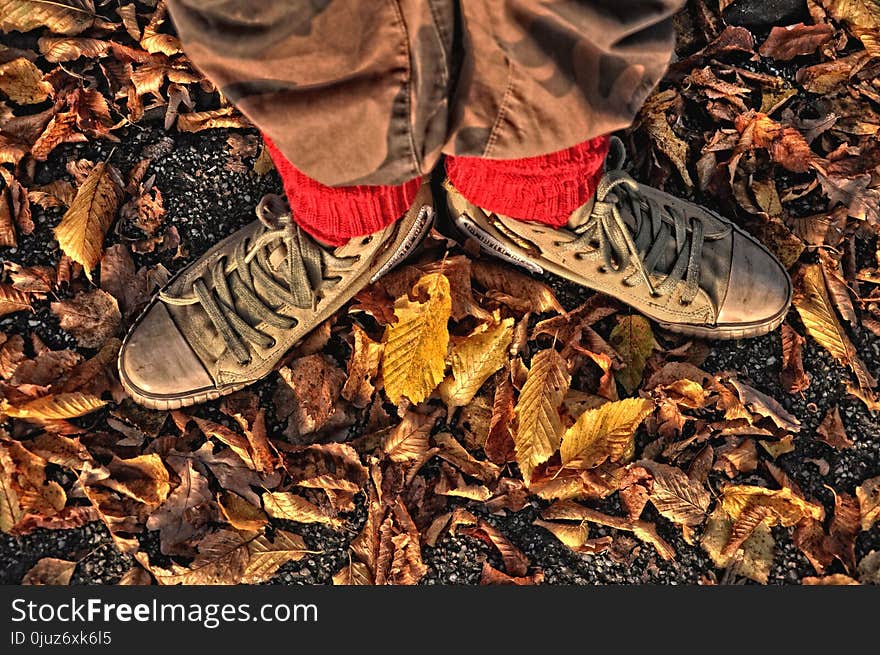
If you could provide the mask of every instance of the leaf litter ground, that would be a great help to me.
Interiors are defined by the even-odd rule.
[[[254,131],[200,128],[241,122],[231,110],[186,115],[181,88],[163,81],[146,117],[130,127],[110,129],[117,143],[72,130],[65,138],[84,142],[51,147],[46,161],[28,169],[27,156],[8,168],[32,192],[60,179],[81,189],[99,161],[115,167],[126,189],[102,244],[98,293],[76,265],[61,263],[54,233],[66,207],[43,208],[31,197],[32,232],[10,185],[4,198],[18,247],[4,250],[4,287],[21,293],[34,310],[0,317],[2,334],[27,338],[24,354],[3,372],[8,421],[2,462],[6,497],[21,496],[0,540],[3,582],[144,583],[254,580],[281,583],[536,583],[734,582],[875,581],[878,574],[877,479],[880,474],[880,423],[846,387],[880,370],[880,343],[870,327],[877,310],[876,207],[876,92],[864,75],[861,48],[813,6],[813,25],[757,39],[724,25],[699,2],[678,17],[681,58],[625,138],[645,146],[633,173],[736,215],[785,260],[823,282],[831,323],[804,324],[793,310],[789,325],[806,338],[801,355],[810,385],[790,394],[782,360],[797,359],[777,334],[745,342],[702,344],[676,339],[558,279],[545,280],[569,315],[556,319],[546,295],[517,298],[503,282],[454,247],[443,264],[443,242],[432,242],[422,261],[356,300],[363,313],[344,314],[286,361],[286,368],[232,400],[204,405],[189,412],[200,420],[131,411],[112,380],[75,384],[79,361],[101,359],[154,284],[251,219],[253,205],[264,192],[281,190],[275,173],[265,173]],[[394,420],[377,376],[383,332],[396,303],[416,315],[425,293],[405,296],[419,280],[435,280],[438,272],[450,280],[450,303],[452,356],[414,387],[395,379],[395,395],[423,398],[447,374],[428,402]],[[554,377],[556,393],[527,383],[536,354],[560,349],[570,369]],[[141,40],[168,69],[186,69],[171,40]],[[350,335],[354,318],[365,326],[373,355],[354,367]],[[551,433],[515,425],[534,406],[559,414]],[[650,417],[626,415],[626,402],[603,414],[597,407],[637,395],[654,400]],[[850,446],[834,448],[817,439],[836,409]],[[466,343],[489,347],[500,338],[511,340],[517,357],[474,357]],[[793,84],[834,84],[830,107]],[[6,94],[27,103],[47,88],[23,75],[25,87]],[[206,89],[189,83],[195,111],[217,107]],[[528,451],[532,495],[525,494],[516,463]],[[4,34],[4,45],[37,50],[36,39]],[[268,502],[260,486],[294,497],[294,505]],[[69,421],[33,420],[47,402]],[[817,235],[830,222],[842,228],[843,239]],[[317,370],[328,383],[316,388],[301,383]],[[96,412],[83,412],[100,395],[111,404]],[[843,263],[817,259],[813,251],[825,248]],[[231,461],[249,463],[237,475],[222,467]],[[138,3],[141,28],[154,9]],[[357,451],[308,443],[349,442]],[[187,117],[176,124],[166,98]],[[607,413],[626,429],[616,438]],[[127,511],[140,518],[132,526],[119,519]],[[871,404],[871,388],[852,388]],[[838,341],[817,345],[828,330]],[[364,383],[345,384],[353,370]],[[467,368],[462,384],[450,374]],[[853,315],[856,325],[837,329]],[[134,266],[126,275],[126,251]]]

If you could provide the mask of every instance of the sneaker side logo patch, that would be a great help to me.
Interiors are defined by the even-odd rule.
[[[511,251],[498,239],[484,230],[465,214],[460,214],[455,220],[457,226],[480,243],[482,247],[493,253],[496,257],[523,268],[535,274],[544,274],[543,268],[534,262]]]
[[[425,205],[420,210],[408,233],[406,235],[395,253],[370,279],[370,283],[374,283],[385,274],[396,266],[408,256],[421,242],[427,233],[433,221],[434,215],[433,209],[429,206]]]

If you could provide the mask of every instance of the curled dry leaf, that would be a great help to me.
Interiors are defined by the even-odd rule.
[[[407,462],[414,462],[420,460],[428,450],[428,438],[436,419],[435,415],[422,415],[408,410],[404,415],[402,421],[390,431],[383,441],[382,448],[386,456],[391,460],[398,463]]]
[[[833,409],[829,410],[819,425],[816,430],[817,438],[821,441],[834,448],[840,450],[848,448],[852,446],[854,442],[847,437],[839,409],[836,405]]]
[[[414,297],[425,295],[425,301],[411,301],[405,294],[394,303],[397,322],[387,327],[384,338],[385,348],[382,360],[382,369],[386,395],[395,404],[405,395],[414,405],[420,403],[433,391],[443,378],[449,339],[448,322],[451,312],[451,302],[449,281],[443,274],[433,273],[421,277],[411,290]]]
[[[856,495],[859,505],[861,530],[865,531],[870,530],[874,524],[880,520],[880,476],[866,480],[856,488]]]
[[[64,252],[74,261],[83,266],[87,276],[91,277],[91,271],[101,258],[104,237],[115,217],[122,195],[122,182],[117,170],[105,162],[97,163],[77,191],[76,196],[55,231],[55,236]]]
[[[78,562],[48,557],[41,559],[30,569],[25,574],[21,582],[22,585],[40,585],[63,586],[68,586]]]
[[[165,500],[149,517],[146,523],[147,529],[160,531],[161,552],[166,555],[192,556],[194,552],[191,543],[204,534],[212,514],[211,505],[213,498],[207,477],[198,470],[190,458],[176,456],[168,459],[180,479],[179,484],[170,492]]]
[[[95,289],[81,293],[70,299],[51,303],[51,310],[59,320],[60,327],[69,333],[76,339],[79,346],[86,348],[99,348],[117,333],[122,318],[116,298],[101,289]]]
[[[356,407],[363,408],[369,405],[374,391],[373,381],[378,374],[383,345],[372,340],[356,322],[352,327],[354,342],[351,356],[348,365],[348,376],[341,390],[341,395]]]
[[[851,368],[855,374],[860,387],[864,389],[871,389],[876,386],[877,382],[860,359],[855,348],[834,314],[824,280],[820,264],[811,264],[803,267],[797,283],[794,298],[794,304],[807,330],[808,334],[827,350],[844,366]]]
[[[820,23],[813,25],[807,25],[801,23],[784,26],[773,26],[769,35],[758,51],[762,56],[782,61],[788,61],[798,56],[811,54],[831,39],[835,31],[828,23]]]
[[[718,568],[732,567],[733,575],[742,575],[763,584],[767,582],[775,554],[775,542],[769,527],[761,521],[753,529],[752,533],[739,543],[738,548],[730,548],[734,522],[720,507],[716,507],[708,520],[701,539],[701,545]]]
[[[43,73],[32,61],[22,57],[0,64],[0,91],[6,94],[13,102],[24,105],[40,103],[47,99],[53,91],[52,85],[43,80]]]
[[[91,59],[96,59],[106,55],[110,49],[110,42],[104,40],[93,38],[47,37],[41,37],[38,41],[38,46],[45,59],[52,63],[58,63],[71,61],[83,57]]]
[[[47,2],[43,0],[0,0],[0,31],[5,32],[17,31],[25,32],[44,27],[57,34],[73,35],[78,34],[92,26],[96,17],[93,0],[68,0],[64,2]]]
[[[488,291],[496,291],[519,300],[518,305],[528,307],[530,311],[537,313],[552,311],[564,314],[564,310],[550,288],[542,282],[510,268],[485,260],[472,261],[471,267],[473,278],[481,286]]]
[[[648,470],[653,478],[653,482],[649,499],[661,515],[675,523],[687,526],[698,526],[705,520],[710,502],[710,495],[703,484],[691,479],[679,468],[642,459],[638,464]]]
[[[179,114],[176,125],[178,130],[182,132],[198,132],[206,129],[221,128],[233,129],[250,127],[250,124],[245,117],[232,107],[226,107],[221,109]]]
[[[551,348],[540,351],[532,359],[531,366],[515,407],[518,426],[514,436],[516,457],[524,480],[529,484],[532,474],[536,467],[548,460],[559,449],[563,426],[558,410],[569,387],[570,381],[566,362],[556,350]]]
[[[780,375],[780,381],[788,393],[797,394],[810,386],[810,377],[804,369],[802,357],[802,349],[805,339],[785,322],[781,327],[782,357],[783,366]]]

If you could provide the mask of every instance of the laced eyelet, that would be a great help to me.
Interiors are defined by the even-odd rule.
[[[266,343],[265,348],[268,349],[274,348],[277,344],[277,343],[276,339],[272,338]]]
[[[679,305],[685,307],[690,306],[692,303],[692,301],[684,301],[683,299],[679,299]]]
[[[608,269],[605,265],[601,265],[597,267],[597,272],[601,274],[606,274],[608,273]]]
[[[364,246],[372,242],[373,238],[374,238],[373,235],[369,235],[362,239],[361,244],[362,245]]]

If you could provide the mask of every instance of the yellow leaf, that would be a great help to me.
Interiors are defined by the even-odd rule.
[[[742,575],[763,584],[766,584],[775,554],[775,541],[768,526],[764,521],[758,524],[747,539],[731,552],[728,546],[731,539],[734,522],[719,505],[709,517],[701,539],[701,544],[717,568],[727,568],[732,566],[732,572],[736,575]]]
[[[11,285],[7,284],[0,284],[0,316],[2,316],[20,311],[32,309],[28,296]]]
[[[122,195],[122,186],[117,170],[103,162],[96,164],[78,191],[76,196],[59,224],[55,229],[55,235],[63,251],[73,260],[83,265],[86,274],[90,279],[91,270],[101,259],[104,237],[114,218]]]
[[[52,90],[52,86],[47,82],[43,81],[43,72],[27,58],[18,58],[0,65],[0,90],[4,93],[14,102],[25,105],[40,103],[47,99]]]
[[[586,523],[573,524],[559,523],[536,519],[532,524],[544,528],[550,532],[562,543],[571,549],[576,551],[583,548],[589,536],[589,529]]]
[[[569,468],[589,469],[594,468],[607,460],[615,461],[621,458],[631,447],[636,429],[655,407],[650,399],[630,398],[607,403],[595,409],[585,411],[566,432],[562,440],[560,451],[563,466]]]
[[[856,350],[834,314],[820,265],[814,264],[804,267],[793,302],[807,330],[808,334],[827,350],[843,365],[852,368],[858,380],[860,388],[872,389],[877,383],[858,356]]]
[[[443,378],[449,338],[448,323],[451,312],[451,301],[449,281],[443,274],[433,273],[421,277],[414,286],[412,292],[415,297],[426,296],[426,301],[412,301],[405,295],[396,301],[394,310],[397,322],[387,327],[384,339],[386,345],[382,365],[386,394],[392,402],[397,403],[405,395],[414,405],[422,402],[436,387]]]
[[[866,51],[873,57],[880,57],[880,37],[880,4],[875,0],[820,0],[820,4],[838,21],[844,23],[850,32],[862,41]]]
[[[614,372],[617,380],[628,394],[632,394],[641,384],[647,358],[658,345],[652,331],[648,320],[638,315],[629,315],[621,318],[610,334],[609,342],[621,357],[626,366]]]
[[[532,359],[531,366],[519,396],[515,409],[518,425],[514,439],[516,458],[525,481],[529,483],[535,468],[550,458],[559,447],[563,427],[559,413],[559,408],[570,384],[570,377],[567,371],[566,362],[556,350],[551,348],[538,352]]]
[[[69,585],[72,576],[77,565],[77,562],[64,560],[50,557],[44,557],[37,562],[24,576],[21,582],[22,585],[40,585],[63,586]]]
[[[100,479],[97,483],[146,505],[156,507],[162,504],[168,497],[171,488],[169,475],[160,456],[156,452],[127,459],[121,459],[115,456],[106,468],[110,474],[108,478]]]
[[[880,521],[880,476],[878,476],[864,481],[856,490],[856,495],[859,503],[861,527],[863,531],[869,531],[876,521]]]
[[[784,527],[790,527],[806,517],[821,521],[824,517],[824,511],[822,507],[809,502],[797,496],[788,488],[773,490],[762,487],[743,485],[729,485],[723,491],[720,505],[735,522],[747,511],[756,508],[765,508],[770,511],[767,521],[769,526],[780,525]]]
[[[265,534],[261,534],[246,544],[250,556],[241,579],[242,584],[257,584],[267,581],[275,575],[280,567],[288,562],[300,560],[309,552],[302,537],[296,534],[282,530],[276,530],[274,534],[274,540],[270,541]]]
[[[9,405],[4,401],[0,401],[0,413],[12,418],[46,420],[68,419],[82,416],[104,407],[107,403],[96,396],[79,392],[72,392],[46,396],[28,402],[23,405],[16,407]]]
[[[460,407],[468,405],[478,391],[489,377],[504,365],[507,359],[509,347],[513,336],[513,318],[508,318],[493,324],[484,330],[474,332],[453,347],[452,354],[452,376],[445,379],[439,389],[441,397],[449,407]]]
[[[49,2],[45,0],[0,0],[0,32],[9,32],[13,31],[26,32],[42,27],[47,27],[52,33],[70,35],[78,34],[91,27],[95,19],[94,4],[92,0],[66,0],[62,2]]]
[[[266,492],[262,497],[265,510],[268,515],[273,518],[302,523],[320,523],[339,528],[343,523],[338,519],[329,515],[326,512],[303,497],[291,492]]]

